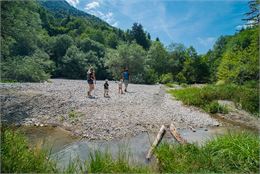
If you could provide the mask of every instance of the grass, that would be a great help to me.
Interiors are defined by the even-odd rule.
[[[113,159],[111,154],[107,151],[103,152],[99,151],[94,151],[94,152],[90,154],[90,160],[88,164],[88,168],[90,173],[149,173],[151,172],[149,168],[141,166],[130,164],[130,154],[125,150],[121,150],[123,149],[119,150],[118,155],[116,158],[117,159]]]
[[[26,139],[22,134],[15,132],[11,130],[2,129],[1,132],[1,172],[4,173],[27,173],[31,172],[44,173],[50,173],[57,172],[56,167],[54,162],[50,161],[47,157],[48,157],[47,153],[43,152],[39,147],[31,148],[28,145],[28,143]]]
[[[156,152],[159,162],[159,166],[160,172],[165,173],[232,173],[259,173],[259,152],[260,142],[258,136],[247,132],[243,132],[241,133],[230,133],[226,135],[216,138],[208,142],[203,146],[199,146],[194,144],[178,145],[162,144]]]
[[[251,88],[244,86],[238,86],[233,84],[229,84],[227,85],[209,85],[202,88],[190,87],[184,89],[176,90],[169,90],[169,94],[170,93],[177,98],[176,99],[180,100],[185,104],[203,108],[206,112],[211,112],[211,107],[212,109],[217,106],[216,101],[217,100],[229,100],[233,101],[236,105],[236,106],[240,106],[243,109],[259,117],[259,89],[257,88]],[[218,111],[222,112],[226,112],[225,108],[223,108]]]
[[[75,111],[76,110],[70,110],[68,114],[69,119],[71,119],[72,120],[80,117],[83,116],[83,113]],[[62,119],[62,118],[61,117],[61,119]]]

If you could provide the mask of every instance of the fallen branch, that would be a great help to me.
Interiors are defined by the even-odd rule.
[[[181,137],[179,133],[178,133],[176,128],[173,123],[172,125],[171,123],[170,127],[170,131],[173,137],[181,144],[187,144],[187,141]]]
[[[164,125],[162,125],[159,132],[158,133],[156,138],[148,152],[147,156],[146,157],[147,160],[151,160],[150,159],[153,154],[154,150],[158,145],[161,141],[165,133],[166,129]]]

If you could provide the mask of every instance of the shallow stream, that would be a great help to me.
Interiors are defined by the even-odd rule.
[[[64,130],[58,127],[20,127],[19,130],[24,133],[28,137],[29,141],[32,146],[39,145],[43,147],[43,149],[50,150],[51,158],[57,160],[58,167],[65,168],[72,161],[79,159],[82,161],[89,160],[89,154],[95,150],[105,151],[108,150],[114,158],[117,155],[119,150],[124,150],[131,153],[130,158],[132,163],[145,164],[147,163],[145,157],[151,145],[154,140],[156,135],[144,132],[136,136],[131,137],[127,137],[117,140],[117,139],[108,141],[96,140],[92,140],[80,139],[71,135],[70,132]],[[215,136],[223,134],[231,130],[234,131],[239,131],[244,129],[243,127],[235,126],[229,127],[222,127],[202,128],[196,129],[196,133],[189,129],[179,129],[178,131],[184,139],[191,143],[196,143],[200,145],[207,141]],[[172,142],[174,143],[176,142],[169,132],[166,133],[162,141]]]

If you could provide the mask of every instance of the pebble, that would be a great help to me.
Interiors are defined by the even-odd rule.
[[[219,125],[218,121],[198,109],[185,106],[179,101],[174,100],[170,94],[166,93],[163,85],[147,85],[129,84],[128,91],[123,95],[118,94],[118,84],[110,81],[109,84],[109,99],[103,97],[103,87],[104,81],[97,81],[94,100],[86,97],[88,85],[86,80],[77,80],[51,79],[51,83],[23,83],[1,84],[0,89],[1,94],[0,99],[3,101],[2,110],[3,119],[16,123],[17,122],[25,121],[25,124],[31,125],[44,126],[40,122],[55,125],[63,125],[62,127],[74,132],[78,135],[92,139],[106,139],[121,138],[127,135],[136,135],[142,131],[157,132],[161,125],[166,123],[169,124],[173,122],[177,127],[186,124],[191,124],[195,127],[199,126],[204,127],[208,126]],[[76,114],[72,122],[68,116],[73,109]],[[22,119],[25,114],[32,119]]]

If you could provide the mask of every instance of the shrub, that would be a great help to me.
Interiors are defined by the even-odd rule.
[[[216,101],[214,101],[209,104],[205,106],[206,108],[204,109],[213,114],[218,113],[224,113],[224,114],[228,113],[228,111],[226,107],[221,105]]]
[[[160,83],[164,84],[169,83],[173,81],[173,77],[171,73],[166,73],[168,74],[163,74],[161,75],[159,80],[160,82]]]
[[[145,69],[144,80],[146,84],[155,84],[158,80],[158,76],[154,69],[148,68]]]
[[[176,77],[176,81],[180,82],[179,83],[179,84],[184,83],[188,82],[187,81],[184,75],[183,76],[183,72],[182,74],[181,72],[177,74]]]
[[[216,85],[224,85],[225,83],[225,81],[224,80],[220,80],[216,82]]]

